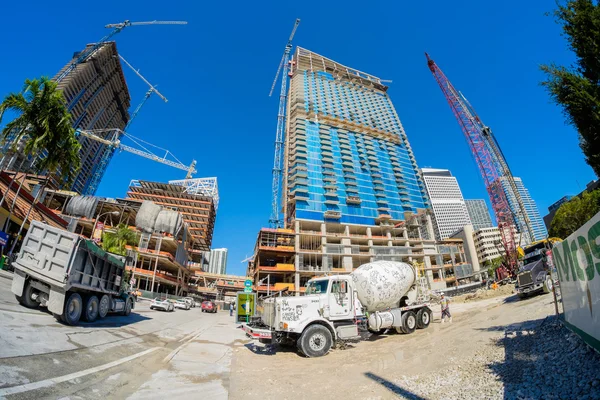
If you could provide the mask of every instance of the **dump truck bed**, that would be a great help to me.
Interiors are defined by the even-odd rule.
[[[74,287],[89,290],[117,295],[119,293],[124,270],[125,261],[123,257],[118,256],[108,253],[97,246],[93,241],[85,239],[76,234],[35,221],[33,221],[25,238],[18,257],[14,263],[15,268],[39,280],[67,291]]]

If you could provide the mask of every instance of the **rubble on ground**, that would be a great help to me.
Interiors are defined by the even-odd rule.
[[[453,297],[451,301],[455,303],[462,303],[503,296],[507,296],[515,293],[514,284],[506,284],[498,286],[496,290],[491,288],[490,289],[482,288],[478,289],[474,292],[465,294],[459,296]]]
[[[577,336],[563,326],[553,316],[543,320],[523,323],[516,327],[509,326],[504,332],[489,343],[484,345],[470,358],[461,360],[450,367],[430,374],[410,377],[405,376],[395,382],[399,386],[410,389],[411,394],[408,398],[424,397],[430,399],[541,399],[600,399],[600,354],[589,347]]]

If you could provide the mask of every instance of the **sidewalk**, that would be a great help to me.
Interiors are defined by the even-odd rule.
[[[0,270],[0,278],[2,278],[12,280],[13,278],[13,274],[14,273],[3,270]]]

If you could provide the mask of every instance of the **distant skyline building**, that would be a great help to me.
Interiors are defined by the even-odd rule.
[[[487,204],[484,199],[469,199],[464,201],[472,224],[475,231],[484,228],[488,228],[493,227],[493,225]]]
[[[405,220],[405,212],[415,213],[428,206],[424,185],[404,129],[387,92],[388,87],[378,78],[345,66],[308,50],[297,47],[291,66],[288,105],[286,113],[288,130],[284,157],[283,190],[284,217],[286,226],[290,226],[294,220],[305,220],[366,225],[388,225]]]
[[[228,250],[227,248],[221,248],[217,249],[212,249],[204,253],[205,260],[208,262],[208,266],[205,272],[213,274],[218,274],[225,275],[226,273],[227,262]]]
[[[471,222],[464,199],[457,180],[448,169],[421,168],[422,173],[434,216],[434,226],[437,240],[442,240],[446,239],[467,225],[471,225]]]
[[[58,83],[58,88],[62,90],[68,109],[72,116],[72,124],[75,129],[124,129],[129,119],[130,96],[118,54],[115,42],[106,42]],[[70,189],[81,194],[94,194],[96,188],[92,184],[94,174],[99,172],[101,177],[105,171],[99,170],[102,158],[112,151],[106,144],[84,137],[78,137],[81,144],[81,170],[77,175]],[[13,141],[10,136],[2,149],[3,156],[2,167],[8,169],[18,169],[22,162],[25,170],[33,172],[32,160],[24,160],[23,154],[11,152]],[[54,77],[55,81],[76,59],[80,55],[79,51]],[[100,133],[99,136],[106,137],[115,133]],[[86,49],[94,45],[89,44]]]
[[[520,216],[519,208],[516,199],[505,178],[502,178],[502,184],[511,209],[516,219],[515,224],[519,226],[522,237],[521,245],[526,245],[532,242],[545,239],[547,238],[548,232],[535,202],[531,197],[528,190],[524,185],[521,178],[517,177],[514,177],[515,184],[522,200],[533,231],[533,236],[531,239],[525,227],[525,220]]]

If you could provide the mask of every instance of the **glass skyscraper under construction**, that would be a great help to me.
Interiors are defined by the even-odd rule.
[[[303,48],[297,48],[291,64],[287,114],[287,132],[284,171],[284,214],[288,226],[294,219],[366,225],[394,224],[405,219],[404,213],[426,208],[428,204],[425,188],[407,137],[384,84],[379,78],[345,66]]]

